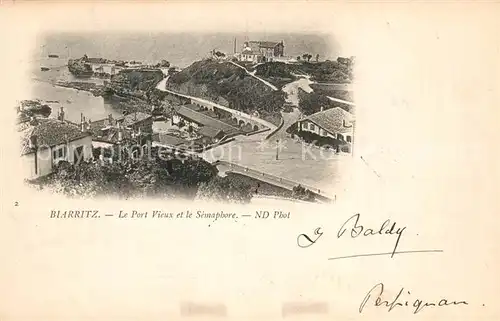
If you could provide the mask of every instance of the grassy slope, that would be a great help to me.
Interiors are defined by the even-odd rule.
[[[170,78],[166,86],[172,89],[187,94],[208,99],[231,108],[249,113],[256,111],[260,113],[261,117],[278,125],[281,119],[280,112],[283,106],[285,97],[285,93],[278,91],[274,91],[256,79],[246,74],[245,71],[227,62],[220,63],[213,60],[208,59],[206,60],[198,61]]]

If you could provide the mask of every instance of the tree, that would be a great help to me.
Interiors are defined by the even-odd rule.
[[[300,55],[299,57],[298,55],[296,58],[297,61],[300,61],[301,59]]]
[[[293,187],[292,192],[292,197],[301,200],[313,202],[315,199],[315,195],[309,190],[305,188],[300,185]]]
[[[170,63],[166,60],[163,59],[159,64],[159,67],[167,68],[170,67]]]
[[[303,60],[307,60],[308,56],[307,52],[306,54],[305,52],[302,56]]]
[[[83,162],[77,165],[73,165],[66,161],[60,161],[56,166],[55,170],[53,175],[48,183],[48,188],[57,193],[62,193],[68,196],[93,197],[98,195],[102,192],[105,182],[105,178],[101,169],[97,163]]]
[[[170,67],[168,70],[168,75],[170,76],[176,73],[176,68],[174,67]]]
[[[311,54],[307,54],[307,61],[309,62],[312,57],[312,55]]]
[[[209,181],[217,175],[218,171],[216,167],[202,159],[187,159],[183,161],[176,159],[171,160],[167,166],[175,183],[189,187],[193,187]]]
[[[217,176],[208,182],[200,184],[196,198],[201,199],[231,203],[249,203],[251,199],[252,195],[251,185],[247,183],[228,176],[224,177]]]
[[[299,108],[301,112],[305,115],[310,115],[320,111],[323,106],[323,109],[328,109],[334,106],[333,102],[325,96],[314,92],[308,93],[299,88]]]
[[[316,54],[316,62],[320,61],[319,60],[320,55],[318,54]]]

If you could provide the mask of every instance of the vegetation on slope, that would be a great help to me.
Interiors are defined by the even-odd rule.
[[[107,95],[130,96],[147,100],[156,86],[164,77],[163,72],[158,69],[124,69],[117,74],[112,76],[110,81],[105,84],[105,91]]]
[[[297,77],[292,73],[295,69],[289,65],[282,62],[270,62],[259,65],[255,68],[256,72],[255,76],[256,75],[268,81],[277,87],[281,88],[288,83],[295,81]]]
[[[209,59],[205,59],[194,63],[180,72],[170,77],[167,86],[171,89],[186,94],[208,99],[230,108],[251,114],[257,110],[261,117],[278,125],[281,119],[280,112],[285,101],[285,93],[280,91],[274,91],[260,81],[249,75],[242,69],[228,62],[219,62]]]
[[[311,76],[312,81],[320,82],[343,83],[348,83],[352,82],[353,78],[354,57],[348,58],[339,57],[336,62],[328,60],[319,62],[300,61],[296,63],[287,64],[280,62],[269,62],[256,66],[256,75],[261,77],[271,82],[277,81],[279,85],[279,79],[283,78],[284,79],[288,78],[294,80],[296,75],[306,75]]]

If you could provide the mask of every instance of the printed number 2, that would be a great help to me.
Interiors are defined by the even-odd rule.
[[[16,206],[20,206],[19,205],[18,201],[15,201],[14,205]]]

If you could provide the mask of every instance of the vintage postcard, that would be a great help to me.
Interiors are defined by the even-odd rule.
[[[500,320],[500,310],[495,301],[500,290],[497,222],[500,169],[498,152],[500,87],[500,6],[493,3],[417,3],[297,1],[187,2],[4,2],[0,5],[2,86],[2,196],[0,239],[3,262],[0,266],[0,320],[345,320]]]

